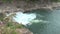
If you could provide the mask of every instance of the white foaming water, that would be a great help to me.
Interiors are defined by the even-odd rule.
[[[15,17],[13,18],[17,23],[21,24],[22,23],[24,25],[26,25],[30,23],[30,21],[36,18],[36,14],[32,13],[28,14],[27,13],[17,12],[16,15],[16,19]]]

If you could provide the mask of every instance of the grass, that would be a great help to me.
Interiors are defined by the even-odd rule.
[[[3,34],[18,34],[16,31],[16,29],[24,28],[25,27],[21,24],[19,24],[11,22],[7,22],[5,25],[1,26],[0,27],[1,32],[0,30],[0,32]]]
[[[24,28],[24,26],[22,24],[19,24],[14,22],[8,22],[9,21],[5,22],[5,20],[3,20],[4,16],[3,14],[0,15],[0,20],[2,22],[2,24],[0,25],[0,34],[19,34],[16,32],[16,29]],[[4,24],[3,24],[3,21],[5,22]],[[2,24],[3,24],[3,25]]]
[[[2,0],[3,3],[9,2],[10,3],[14,0]]]
[[[2,3],[13,3],[15,1],[13,0],[2,0]],[[40,2],[38,1],[42,1],[40,0],[21,0],[27,2],[27,3],[31,2],[35,3],[36,1]],[[60,2],[60,0],[48,0],[45,2]],[[17,2],[22,1],[20,0],[14,0]],[[44,3],[44,0],[43,1]]]
[[[22,28],[25,27],[21,24],[11,22],[7,22],[9,23],[6,23],[6,26],[11,28],[14,29],[18,28]]]
[[[13,29],[12,29],[9,27],[1,27],[0,30],[1,30],[1,34],[17,34],[17,32]]]
[[[60,2],[60,0],[51,0],[51,2]]]

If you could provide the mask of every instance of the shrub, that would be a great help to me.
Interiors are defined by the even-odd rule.
[[[2,0],[3,3],[9,2],[10,3],[14,0]]]

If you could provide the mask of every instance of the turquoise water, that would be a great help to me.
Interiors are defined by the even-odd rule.
[[[33,23],[32,25],[28,26],[27,26],[30,30],[31,31],[35,34],[60,34],[60,10],[46,11],[48,10],[34,10],[34,12],[43,16],[45,17],[41,17],[37,15],[37,19],[40,19],[45,21],[49,21],[49,23],[42,23],[44,22],[40,23]],[[32,12],[33,12],[33,11],[32,10]]]
[[[54,11],[44,10],[43,8],[42,10],[32,10],[31,12],[27,12],[27,13],[19,13],[19,14],[17,14],[16,18],[17,17],[16,20],[17,22],[19,22],[19,23],[22,22],[22,23],[25,23],[23,25],[25,24],[26,26],[29,30],[32,31],[34,34],[60,34],[60,10],[53,10]],[[30,25],[26,25],[26,24],[31,23]],[[23,19],[22,19],[23,18]],[[32,22],[32,23],[31,22]]]

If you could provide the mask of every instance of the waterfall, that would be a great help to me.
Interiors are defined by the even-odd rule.
[[[31,20],[35,19],[36,18],[36,14],[34,13],[29,13],[31,14],[21,12],[17,12],[16,15],[17,16],[13,18],[17,23],[25,25],[29,24]]]

